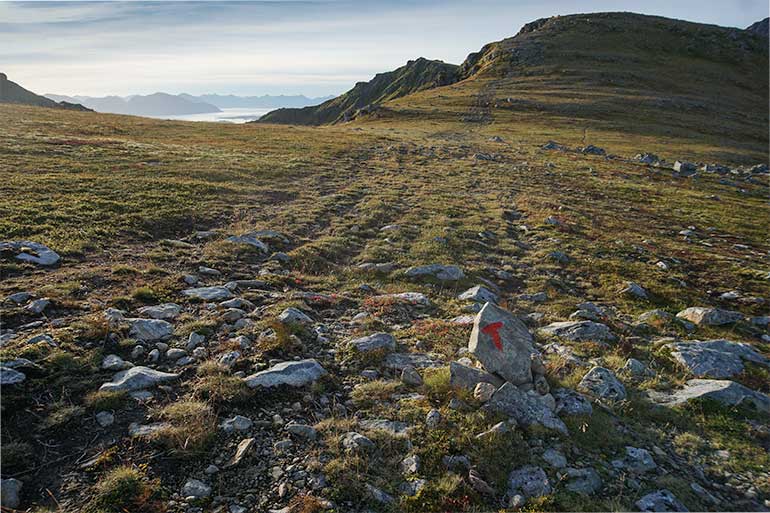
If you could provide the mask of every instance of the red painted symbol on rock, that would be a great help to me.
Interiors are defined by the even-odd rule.
[[[499,333],[499,329],[503,326],[503,322],[499,321],[498,322],[492,323],[484,327],[481,331],[486,334],[492,337],[494,343],[498,350],[503,351],[502,342]]]

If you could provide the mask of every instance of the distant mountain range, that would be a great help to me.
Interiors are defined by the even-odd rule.
[[[310,98],[301,95],[289,96],[272,96],[268,95],[243,97],[232,95],[209,94],[197,96],[186,94],[173,95],[159,92],[148,95],[136,95],[124,97],[116,96],[97,97],[81,96],[69,96],[53,94],[44,95],[53,101],[79,103],[98,112],[146,116],[183,115],[221,112],[221,109],[234,108],[263,108],[302,107],[320,103],[332,97]]]
[[[7,79],[7,75],[0,72],[0,103],[5,103],[29,105],[35,106],[73,110],[89,111],[89,109],[75,102],[61,101],[56,101],[36,94]]]

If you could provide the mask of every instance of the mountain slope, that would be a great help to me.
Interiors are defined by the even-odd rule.
[[[457,72],[463,80],[452,85],[421,92],[383,105],[390,115],[421,117],[459,118],[488,123],[520,122],[534,120],[578,126],[583,130],[607,131],[654,136],[674,134],[692,139],[694,143],[713,142],[729,133],[748,147],[767,149],[768,61],[767,40],[748,31],[630,13],[600,13],[555,17],[528,23],[516,36],[486,45],[479,52],[471,54]]]
[[[305,124],[314,125],[337,122],[349,119],[360,109],[372,106],[422,90],[449,84],[455,81],[457,66],[439,61],[434,61],[423,58],[419,58],[393,71],[376,75],[370,82],[358,82],[351,90],[340,96],[316,106],[299,109],[281,109],[268,113],[259,120],[263,122]]]
[[[758,21],[746,28],[746,30],[764,37],[770,37],[770,18],[765,18],[765,19]]]
[[[87,111],[90,110],[79,104],[74,102],[62,101],[55,101],[45,97],[36,94],[7,79],[7,75],[0,72],[0,103],[20,104],[52,108]]]

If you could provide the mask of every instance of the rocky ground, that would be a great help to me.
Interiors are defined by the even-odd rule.
[[[156,233],[144,224],[142,236],[77,239],[88,224],[52,218],[35,234],[9,230],[2,246],[2,506],[35,511],[303,512],[326,511],[636,510],[641,511],[726,510],[759,511],[770,509],[770,334],[770,268],[766,235],[767,165],[691,162],[647,154],[612,155],[601,147],[515,137],[499,128],[474,104],[472,120],[438,133],[376,127],[325,158],[320,174],[298,172],[281,156],[289,180],[272,188],[273,199],[237,198],[239,211],[186,222]],[[97,167],[114,152],[130,162],[132,133],[110,135],[116,144],[103,144],[106,128],[120,123],[105,116],[103,130],[62,149],[62,161]],[[206,157],[244,169],[266,156],[205,147]],[[182,142],[170,141],[141,162],[176,162]],[[46,144],[18,132],[13,144],[27,149]],[[194,141],[203,137],[191,125],[175,124],[175,130]],[[190,141],[183,165],[196,165],[198,143]],[[3,153],[19,155],[9,142]]]

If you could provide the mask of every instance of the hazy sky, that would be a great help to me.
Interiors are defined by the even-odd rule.
[[[0,2],[0,70],[25,87],[39,93],[99,95],[147,94],[158,90],[172,93],[299,94],[314,96],[343,93],[357,81],[370,79],[377,72],[391,70],[419,56],[458,63],[485,43],[514,35],[524,23],[550,15],[605,11],[631,11],[741,28],[768,16],[768,0],[569,0],[279,1],[264,2],[167,2],[69,2]]]

